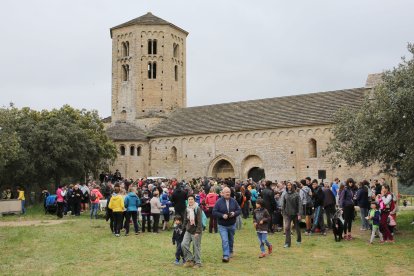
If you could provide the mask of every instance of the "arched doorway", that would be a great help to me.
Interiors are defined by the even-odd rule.
[[[252,178],[252,180],[256,182],[260,180],[265,178],[265,173],[264,169],[258,167],[254,167],[250,169],[248,173],[248,178]]]
[[[235,176],[234,169],[230,162],[226,160],[222,159],[221,158],[214,166],[212,172],[212,176],[215,178],[234,178]]]
[[[253,178],[254,182],[255,181],[259,180],[265,176],[264,167],[262,160],[259,156],[255,155],[249,155],[243,159],[242,164],[242,178],[244,179],[249,178]]]

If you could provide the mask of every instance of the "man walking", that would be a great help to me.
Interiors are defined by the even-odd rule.
[[[265,185],[265,189],[261,192],[261,196],[264,202],[264,206],[267,210],[272,218],[276,209],[275,193],[274,192],[271,188],[272,181],[266,181]],[[268,225],[268,231],[271,235],[272,234],[274,233],[274,229],[272,227],[273,223],[271,220]]]
[[[222,192],[222,196],[216,203],[213,209],[213,214],[218,220],[218,228],[222,242],[223,257],[222,261],[227,263],[233,255],[234,236],[236,227],[236,219],[241,213],[240,207],[235,199],[231,197],[231,192],[229,187],[225,187]]]

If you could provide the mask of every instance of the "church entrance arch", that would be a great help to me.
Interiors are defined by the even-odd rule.
[[[216,158],[210,163],[208,174],[209,175],[215,178],[235,178],[235,169],[233,163],[228,158],[221,156]]]
[[[242,164],[242,178],[246,179],[251,177],[255,181],[257,181],[265,177],[265,173],[262,160],[259,156],[255,155],[249,155],[243,159]]]
[[[213,172],[212,173],[213,177],[220,178],[234,178],[234,169],[232,165],[226,160],[221,160],[217,162],[213,168]]]
[[[248,178],[252,178],[252,180],[256,182],[260,180],[265,178],[265,174],[264,169],[258,167],[254,167],[250,169],[248,173]]]

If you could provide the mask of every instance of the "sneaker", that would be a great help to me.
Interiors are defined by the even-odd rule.
[[[268,250],[268,254],[272,254],[273,249],[272,245],[269,245]]]
[[[125,236],[128,236],[129,234],[130,233],[125,233]]]
[[[194,265],[193,261],[188,261],[182,266],[185,267],[193,267]]]
[[[115,234],[116,237],[120,237],[120,234]]]
[[[308,236],[310,233],[307,231],[305,231],[304,234],[306,236]]]
[[[301,245],[301,242],[297,241],[296,243],[297,245]]]
[[[285,244],[284,247],[285,248],[289,248],[291,246],[289,244]]]
[[[259,254],[259,258],[263,258],[267,255],[263,252]]]
[[[327,232],[325,231],[321,234],[324,236],[328,235],[327,234]]]
[[[223,257],[222,260],[222,262],[227,263],[229,262],[229,258],[227,257]]]
[[[193,268],[194,269],[198,269],[202,267],[200,263],[199,265],[198,263],[194,265]]]
[[[385,242],[383,240],[378,243],[383,244],[385,243]]]
[[[180,265],[180,262],[177,258],[174,262],[174,265]]]
[[[141,233],[139,232],[135,232],[135,235],[139,235]]]

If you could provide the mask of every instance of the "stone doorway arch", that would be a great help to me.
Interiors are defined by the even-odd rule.
[[[264,169],[258,167],[254,167],[250,169],[248,173],[248,178],[252,178],[252,180],[256,182],[260,181],[260,180],[265,178],[265,174]]]
[[[256,178],[261,176],[262,174],[264,178],[265,173],[262,160],[259,156],[255,155],[249,155],[243,159],[242,164],[242,178],[246,179],[252,177],[253,179],[252,175]]]
[[[219,156],[214,159],[210,164],[208,172],[208,175],[213,177],[216,178],[235,178],[236,173],[235,172],[235,166],[234,166],[232,161],[229,159],[223,156]]]

